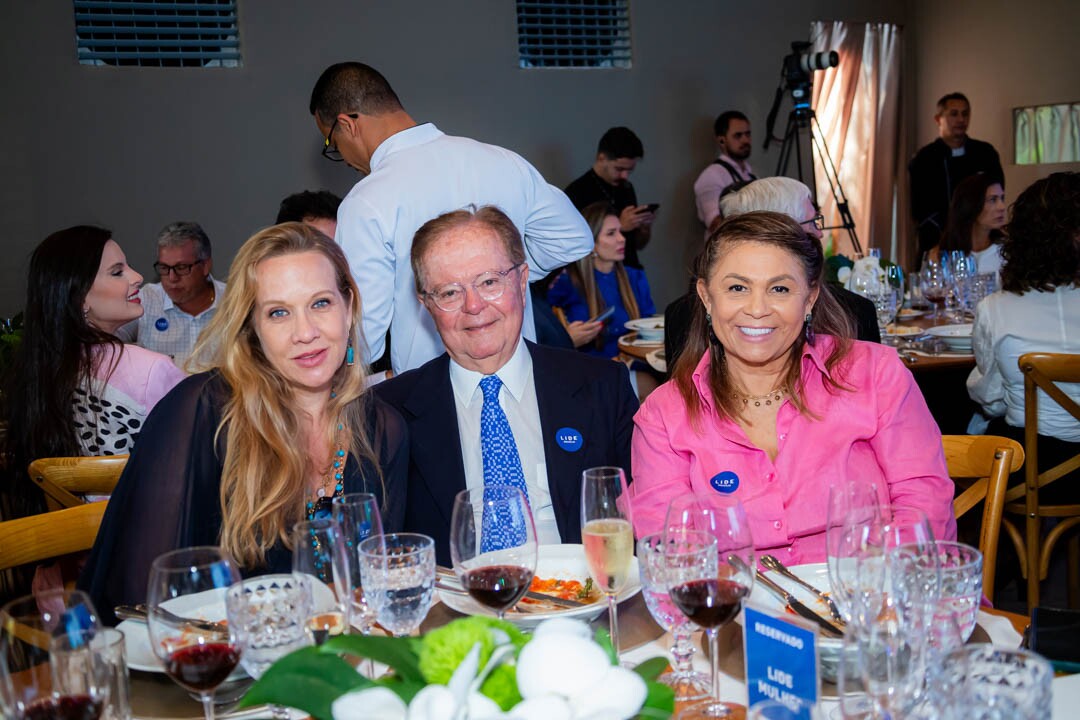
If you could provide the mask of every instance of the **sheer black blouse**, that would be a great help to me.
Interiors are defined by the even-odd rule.
[[[115,605],[145,602],[150,565],[158,555],[177,548],[218,544],[222,518],[219,494],[226,440],[222,432],[215,447],[215,436],[230,389],[217,372],[210,372],[188,377],[159,402],[147,419],[137,444],[110,500],[97,539],[77,586],[89,592],[102,619],[113,624]],[[372,492],[380,499],[385,533],[400,531],[403,522],[409,453],[406,424],[395,409],[373,396],[368,396],[367,430],[376,449],[383,474],[382,483],[375,467],[368,461],[359,464],[354,454],[348,456],[344,476],[344,492]],[[264,566],[240,569],[245,576],[291,571],[291,553],[280,541],[268,551]]]

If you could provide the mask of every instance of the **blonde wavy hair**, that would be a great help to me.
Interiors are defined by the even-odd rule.
[[[264,563],[267,551],[279,540],[291,548],[291,527],[304,517],[306,482],[312,463],[305,450],[307,444],[296,442],[301,433],[290,384],[269,362],[256,335],[253,318],[256,296],[256,268],[265,259],[314,251],[328,259],[333,266],[339,291],[349,304],[351,319],[350,339],[357,356],[362,355],[361,306],[358,290],[341,247],[318,231],[293,221],[264,229],[244,243],[232,264],[225,291],[217,311],[196,344],[188,369],[194,371],[217,370],[232,390],[215,435],[215,444],[224,432],[226,447],[220,486],[222,517],[220,544],[246,568]],[[379,469],[377,448],[366,433],[365,367],[360,361],[351,366],[343,362],[333,378],[334,392],[328,402],[324,432],[328,445],[333,447],[342,423],[345,449]]]

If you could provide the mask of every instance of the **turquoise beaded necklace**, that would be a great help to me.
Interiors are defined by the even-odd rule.
[[[343,475],[347,457],[342,440],[344,427],[339,422],[338,429],[337,446],[332,456],[332,461],[330,470],[313,496],[309,494],[306,504],[306,514],[308,521],[317,517],[330,517],[332,503],[334,498],[342,495],[344,490]],[[332,485],[333,491],[329,491]]]

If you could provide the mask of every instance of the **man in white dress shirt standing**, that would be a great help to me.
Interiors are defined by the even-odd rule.
[[[333,64],[322,73],[312,92],[309,108],[325,141],[323,154],[329,159],[343,161],[365,174],[339,206],[336,241],[344,248],[363,299],[367,361],[377,360],[384,354],[387,329],[391,340],[391,367],[396,374],[419,366],[443,352],[443,345],[430,316],[417,299],[409,258],[413,235],[423,223],[443,213],[470,206],[495,205],[508,215],[523,234],[531,282],[591,252],[593,244],[590,229],[563,193],[546,182],[536,169],[512,151],[464,138],[445,135],[431,123],[419,124],[405,111],[389,83],[378,71],[360,62]],[[526,338],[535,337],[531,304],[527,301],[523,331]]]

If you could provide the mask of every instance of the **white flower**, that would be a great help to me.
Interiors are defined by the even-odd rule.
[[[406,720],[408,709],[403,701],[392,691],[384,687],[374,687],[348,693],[337,698],[332,704],[331,710],[334,720]]]
[[[550,634],[535,637],[524,647],[519,656],[517,666],[517,678],[519,691],[524,699],[552,694],[568,698],[596,685],[610,666],[610,659],[599,645],[574,635]]]
[[[849,266],[845,266],[840,268],[837,272],[837,277],[839,282],[845,285],[852,274],[852,270]]]

